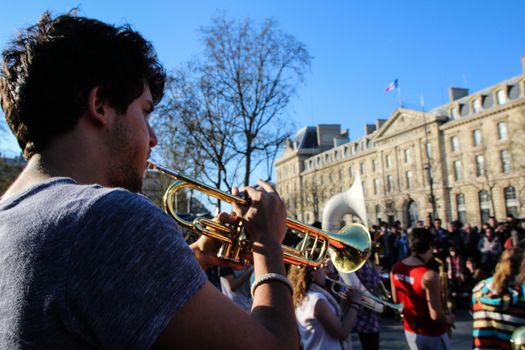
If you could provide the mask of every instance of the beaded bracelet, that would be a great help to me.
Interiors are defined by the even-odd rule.
[[[276,273],[266,273],[261,276],[257,278],[256,278],[251,287],[251,294],[253,298],[254,294],[254,293],[257,287],[264,283],[271,281],[277,281],[287,286],[292,294],[293,294],[293,288],[286,276]]]

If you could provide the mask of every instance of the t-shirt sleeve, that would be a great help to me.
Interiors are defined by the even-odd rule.
[[[114,349],[149,349],[173,316],[205,283],[206,277],[196,261],[193,253],[184,240],[174,221],[145,198],[122,190],[114,190],[96,201],[85,214],[82,232],[71,232],[78,237],[71,255],[70,274],[67,278],[65,299],[66,323],[74,333],[97,348]]]

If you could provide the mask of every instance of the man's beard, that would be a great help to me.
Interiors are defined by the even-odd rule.
[[[114,151],[114,157],[109,166],[109,179],[110,187],[121,187],[133,192],[137,193],[141,192],[143,184],[144,172],[145,169],[137,169],[135,157],[140,156],[137,153],[136,148],[133,147],[131,134],[124,115],[117,115],[117,121],[111,142],[111,147]]]
[[[132,168],[131,164],[116,164],[111,168],[110,185],[112,187],[119,187],[124,188],[132,192],[139,193],[141,192],[143,184],[143,175],[136,174],[136,170]]]

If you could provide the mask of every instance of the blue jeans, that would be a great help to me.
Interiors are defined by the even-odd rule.
[[[451,350],[450,340],[446,332],[438,336],[427,336],[414,333],[405,330],[405,336],[410,349],[411,350]]]

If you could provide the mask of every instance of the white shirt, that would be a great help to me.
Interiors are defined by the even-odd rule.
[[[334,313],[334,315],[337,314],[337,310],[331,304],[323,294],[316,292],[308,291],[302,304],[295,309],[295,313],[304,350],[338,350],[342,349],[341,341],[331,336],[325,329],[321,322],[313,316],[316,304],[322,299],[326,301]]]

